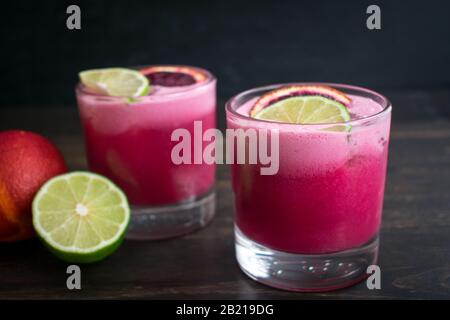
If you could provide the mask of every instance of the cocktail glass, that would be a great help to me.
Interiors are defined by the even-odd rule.
[[[215,180],[215,164],[174,163],[171,154],[172,148],[180,142],[172,140],[172,133],[177,129],[185,129],[194,137],[194,121],[200,122],[202,131],[215,127],[216,87],[216,78],[209,72],[200,68],[176,66],[191,69],[206,75],[204,81],[190,85],[166,87],[152,84],[149,95],[132,99],[102,95],[88,90],[80,83],[76,88],[77,101],[84,134],[89,169],[107,177],[123,189],[132,205],[132,217],[127,235],[128,238],[143,239],[161,239],[185,234],[204,226],[213,218],[215,206],[214,184]],[[205,144],[192,144],[192,153],[198,148],[203,150]]]
[[[279,169],[275,175],[261,175],[261,164],[237,164],[236,158],[231,167],[232,181],[235,203],[235,244],[237,260],[243,272],[255,280],[277,288],[298,291],[327,291],[351,285],[367,277],[367,268],[376,263],[377,259],[389,140],[391,109],[390,102],[383,96],[370,90],[354,86],[327,84],[348,95],[353,101],[349,109],[353,120],[339,124],[291,124],[260,120],[248,117],[249,110],[259,96],[280,86],[276,85],[258,88],[241,93],[231,99],[226,105],[227,123],[228,129],[249,129],[277,131],[279,146]],[[244,149],[249,152],[248,142]]]

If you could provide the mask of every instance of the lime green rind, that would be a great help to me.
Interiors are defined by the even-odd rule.
[[[145,96],[149,94],[151,89],[150,82],[148,79],[148,85],[140,95],[141,96]]]
[[[93,173],[77,171],[52,178],[43,185],[36,195],[32,203],[33,219],[32,221],[38,237],[53,254],[59,258],[67,262],[80,263],[90,263],[102,260],[115,251],[119,247],[123,240],[130,221],[130,211],[128,201],[125,195],[114,183],[102,176]],[[114,188],[114,191],[117,192],[124,206],[125,212],[125,219],[120,225],[120,227],[115,236],[108,240],[104,240],[98,245],[92,248],[87,249],[83,249],[71,247],[65,247],[55,242],[50,238],[48,233],[43,229],[39,222],[38,203],[43,194],[45,194],[50,185],[57,180],[68,179],[72,176],[79,176],[84,174],[88,177],[94,177],[104,182],[108,185]]]
[[[145,89],[144,89],[143,93],[137,97],[125,97],[125,103],[130,104],[137,102],[139,102],[139,97],[147,96],[150,92],[151,88],[150,85]]]
[[[351,125],[347,124],[341,124],[343,125],[338,125],[321,129],[323,131],[328,131],[341,132],[345,132],[347,133],[351,131],[352,127]]]
[[[119,248],[122,243],[124,239],[125,232],[116,242],[109,246],[99,250],[95,252],[82,254],[73,252],[65,252],[61,250],[55,248],[48,244],[47,241],[38,234],[38,237],[48,250],[55,256],[63,261],[70,263],[84,264],[88,264],[98,262],[105,259]]]

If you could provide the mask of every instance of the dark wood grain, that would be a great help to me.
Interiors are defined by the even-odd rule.
[[[12,244],[0,244],[0,299],[27,298],[43,299],[48,298],[148,298],[155,299],[176,298],[251,299],[256,298],[307,299],[311,298],[424,299],[431,298],[450,299],[450,90],[433,91],[419,90],[408,92],[389,92],[394,104],[394,111],[383,222],[381,232],[380,264],[382,272],[382,289],[369,291],[363,283],[346,289],[327,293],[305,294],[280,291],[259,284],[249,279],[241,273],[234,258],[232,202],[228,171],[225,166],[219,167],[217,184],[218,200],[217,216],[207,228],[184,237],[163,241],[126,241],[116,253],[101,263],[82,267],[82,291],[70,291],[66,289],[66,264],[55,258],[36,240]],[[64,109],[0,109],[0,129],[21,128],[40,132],[51,138],[63,152],[71,169],[86,169],[82,139],[75,107]]]

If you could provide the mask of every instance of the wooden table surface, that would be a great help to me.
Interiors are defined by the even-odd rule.
[[[118,251],[102,262],[82,267],[82,290],[70,291],[66,289],[66,264],[53,257],[37,240],[11,244],[0,244],[0,299],[31,298],[35,299],[52,298],[120,298],[185,299],[309,299],[314,298],[355,299],[396,299],[400,298],[415,299],[431,298],[450,299],[450,90],[385,91],[394,103],[387,182],[385,197],[379,263],[381,270],[382,290],[368,290],[364,283],[333,292],[308,294],[287,292],[273,289],[250,280],[239,269],[234,257],[232,197],[227,167],[219,166],[217,184],[218,200],[216,218],[207,228],[184,237],[162,241],[125,241]],[[62,151],[71,169],[85,169],[86,165],[78,118],[75,107],[53,109],[39,108],[0,108],[0,130],[15,128],[32,130],[48,136]]]

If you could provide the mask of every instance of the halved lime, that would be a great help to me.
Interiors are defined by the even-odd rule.
[[[320,96],[296,96],[294,97],[286,98],[266,107],[254,115],[255,119],[267,120],[286,123],[299,124],[324,124],[345,122],[351,120],[350,114],[344,105],[336,101]],[[350,126],[344,125],[340,126],[335,126],[326,129],[329,130],[348,131]]]
[[[75,263],[87,263],[101,260],[117,249],[123,238],[130,219],[130,211],[127,199],[123,192],[109,180],[96,174],[84,172],[76,172],[58,176],[45,183],[37,194],[33,202],[33,224],[38,235],[54,254],[65,261]]]
[[[103,69],[98,69],[83,71],[79,73],[80,81],[87,87],[91,89],[111,96],[132,97],[136,97],[146,95],[149,90],[149,81],[147,77],[135,70],[123,68],[107,68]]]

